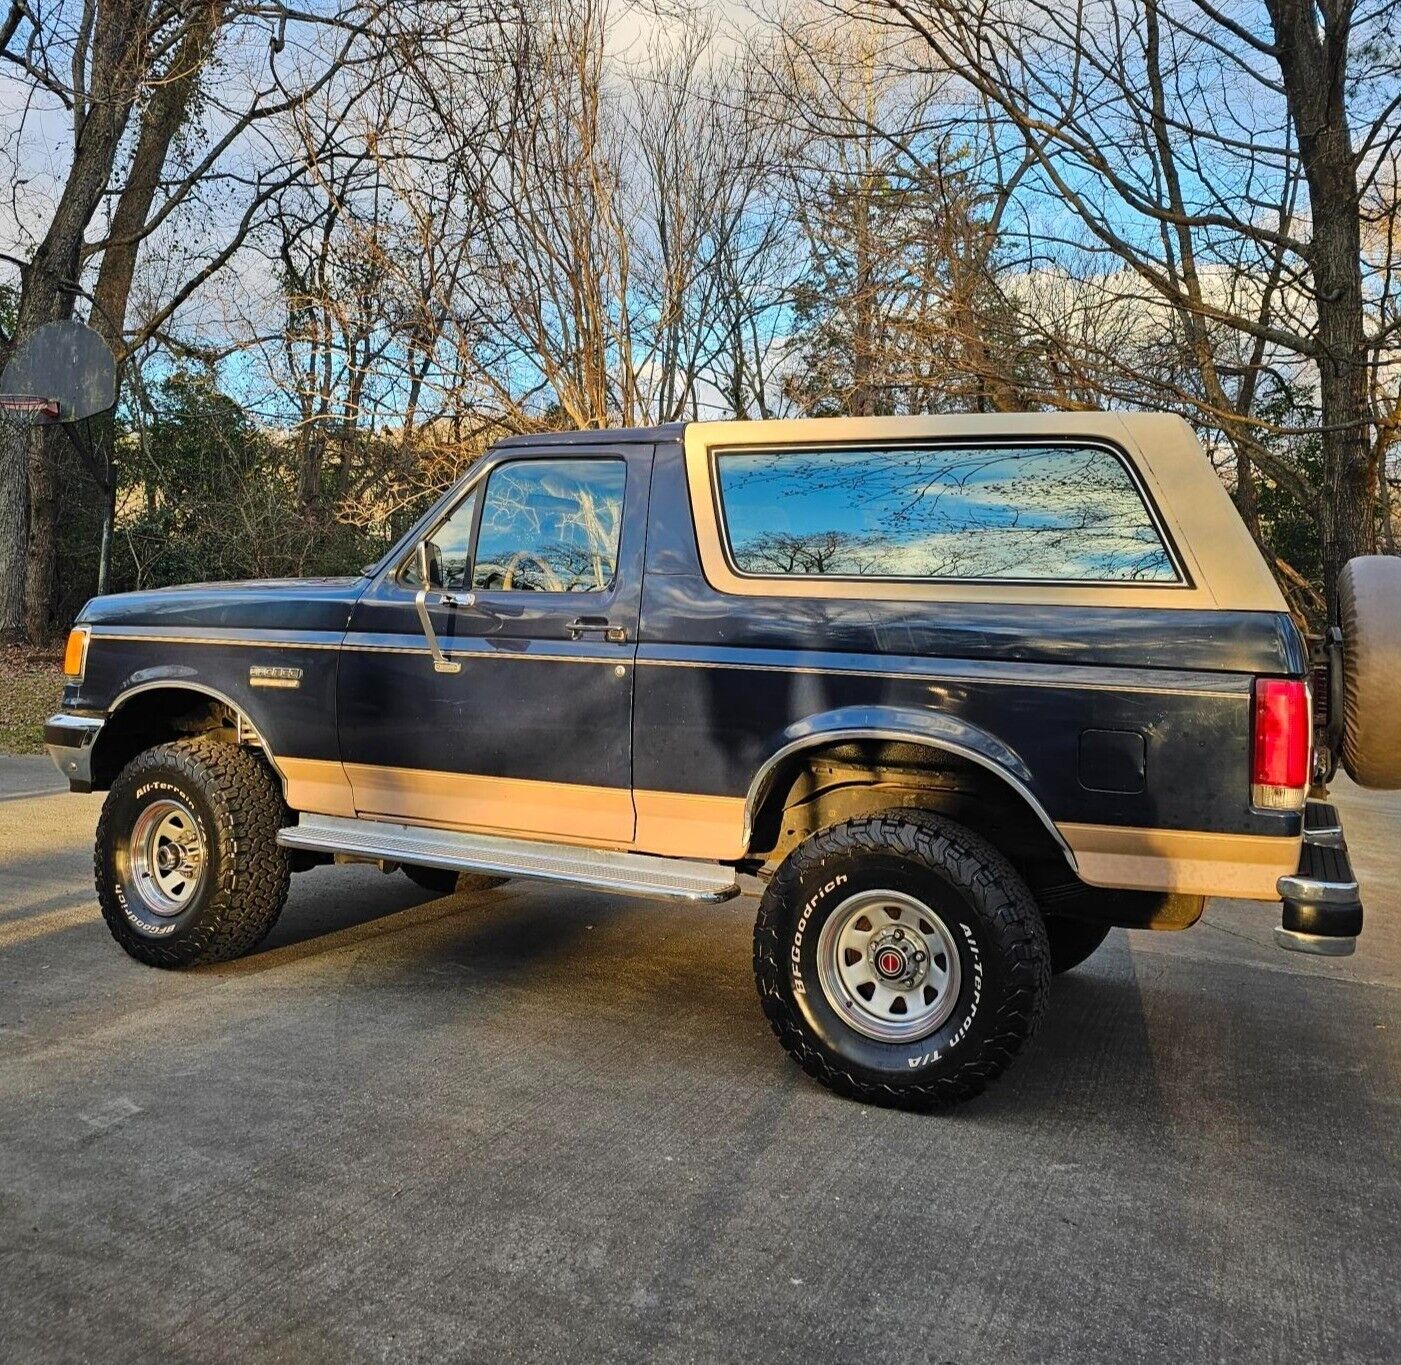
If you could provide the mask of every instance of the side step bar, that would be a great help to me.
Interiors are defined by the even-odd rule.
[[[640,854],[505,837],[447,831],[374,820],[302,814],[297,825],[280,830],[277,843],[288,848],[458,870],[479,871],[574,884],[635,895],[709,903],[726,901],[740,892],[732,869],[721,865]]]

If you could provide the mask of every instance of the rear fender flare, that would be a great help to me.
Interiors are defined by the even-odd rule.
[[[1060,848],[1072,871],[1079,871],[1074,854],[1036,794],[1030,769],[1015,750],[981,727],[942,712],[878,706],[840,708],[810,716],[787,727],[751,783],[745,801],[743,835],[745,851],[749,850],[757,815],[786,763],[804,750],[831,743],[864,739],[890,740],[921,745],[962,757],[988,770],[1010,786],[1035,815]]]

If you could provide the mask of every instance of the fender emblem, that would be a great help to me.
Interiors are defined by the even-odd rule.
[[[270,688],[299,688],[303,669],[290,667],[260,666],[250,666],[248,677],[250,686]]]

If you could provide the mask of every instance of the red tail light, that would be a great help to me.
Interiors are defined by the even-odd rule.
[[[1299,809],[1303,807],[1309,776],[1310,738],[1309,699],[1303,680],[1260,678],[1254,683],[1254,717],[1252,763],[1252,803],[1255,807],[1274,809]]]

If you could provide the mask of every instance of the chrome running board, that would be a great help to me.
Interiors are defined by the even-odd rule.
[[[733,871],[724,865],[515,838],[453,832],[376,820],[302,814],[297,825],[280,830],[277,843],[289,848],[458,870],[481,871],[581,885],[635,895],[713,903],[728,900],[740,891]]]

